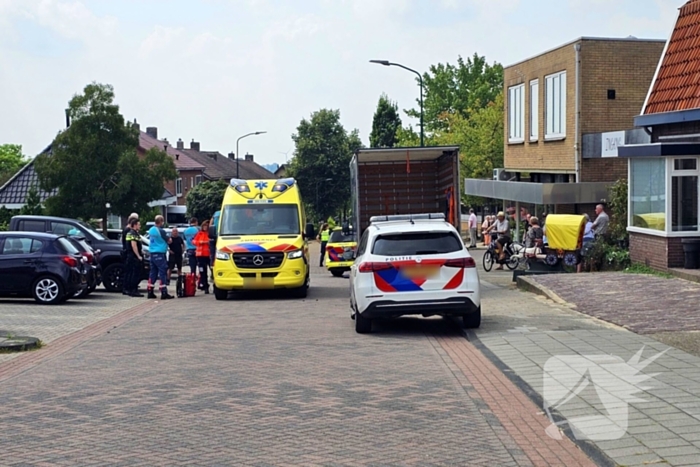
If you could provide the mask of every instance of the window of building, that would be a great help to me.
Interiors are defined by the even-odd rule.
[[[120,229],[122,228],[121,217],[117,215],[109,213],[107,218],[108,228],[113,229]]]
[[[177,178],[176,181],[176,194],[177,196],[181,196],[182,194],[182,178]]]
[[[202,176],[200,175],[196,175],[194,181],[195,186],[201,183],[202,183]]]
[[[671,230],[674,232],[698,232],[698,211],[699,195],[698,186],[700,173],[698,171],[697,158],[680,158],[673,160],[673,169],[671,173]]]
[[[524,119],[525,113],[524,84],[520,84],[509,88],[508,93],[508,112],[509,142],[515,143],[524,141]]]
[[[662,231],[666,231],[666,160],[661,158],[630,160],[630,180],[629,184],[630,216],[630,226]]]
[[[538,80],[532,80],[530,83],[530,107],[529,120],[530,126],[529,137],[530,141],[538,141],[539,123],[539,117],[538,113],[539,103],[539,84]]]
[[[560,139],[566,137],[566,70],[546,77],[545,78],[545,139]]]

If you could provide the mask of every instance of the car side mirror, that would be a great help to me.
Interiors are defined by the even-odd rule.
[[[210,226],[208,230],[209,239],[216,240],[217,236],[216,226]]]
[[[311,239],[315,238],[315,229],[313,223],[307,223],[305,228],[304,237],[307,239]]]

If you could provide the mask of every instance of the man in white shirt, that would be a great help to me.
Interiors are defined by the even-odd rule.
[[[468,221],[470,237],[470,243],[469,248],[476,248],[477,232],[477,218],[475,214],[473,209],[470,209],[469,221]]]
[[[510,226],[508,221],[505,217],[505,215],[502,211],[497,214],[497,220],[489,229],[489,231],[495,231],[498,236],[497,242],[497,252],[499,261],[501,264],[495,269],[501,270],[504,268],[502,263],[505,259],[505,247],[511,243],[510,232]]]

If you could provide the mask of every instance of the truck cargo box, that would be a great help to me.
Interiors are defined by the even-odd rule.
[[[459,148],[455,146],[425,147],[374,149],[360,149],[354,154],[350,164],[353,222],[357,233],[361,235],[367,227],[372,216],[381,215],[434,213],[443,212],[450,223],[460,230]]]

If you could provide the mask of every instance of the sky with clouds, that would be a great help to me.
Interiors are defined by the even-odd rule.
[[[203,150],[234,151],[237,137],[253,131],[268,131],[265,135],[248,138],[240,142],[240,153],[251,152],[259,163],[283,162],[293,154],[292,136],[300,120],[321,108],[340,109],[342,122],[347,129],[359,129],[362,140],[367,145],[372,117],[380,93],[385,92],[404,109],[416,106],[418,91],[414,76],[398,68],[368,64],[369,59],[387,59],[424,72],[433,63],[455,62],[458,57],[478,53],[505,66],[582,36],[668,38],[683,0],[178,0],[0,0],[0,143],[20,143],[30,157],[41,151],[65,125],[64,110],[69,99],[91,81],[113,84],[122,115],[145,126],[156,126],[170,142],[198,140]],[[404,116],[404,123],[416,123]]]

